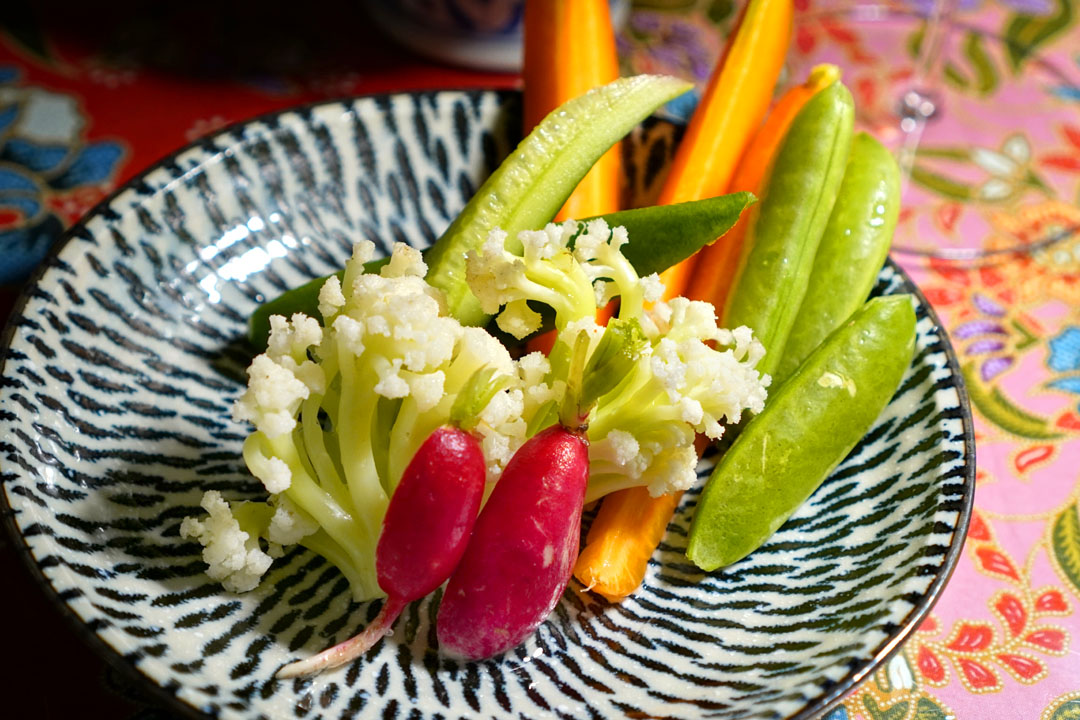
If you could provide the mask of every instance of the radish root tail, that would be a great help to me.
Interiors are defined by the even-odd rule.
[[[341,666],[354,660],[373,646],[383,637],[392,633],[394,622],[404,607],[403,603],[394,601],[388,598],[377,616],[362,632],[343,642],[306,659],[294,662],[284,666],[276,674],[276,678],[283,679],[305,676]]]

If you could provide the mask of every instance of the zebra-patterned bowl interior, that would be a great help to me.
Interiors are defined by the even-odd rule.
[[[199,546],[178,537],[181,518],[196,514],[203,491],[216,488],[233,500],[261,495],[239,456],[247,428],[229,418],[249,354],[242,341],[246,317],[261,300],[340,266],[355,239],[369,238],[385,250],[396,239],[422,246],[431,243],[517,139],[520,100],[516,94],[480,91],[406,94],[330,103],[269,116],[222,132],[175,155],[137,179],[87,217],[46,264],[8,328],[0,394],[1,476],[14,527],[50,589],[120,664],[133,668],[179,701],[176,707],[222,717],[375,718],[777,718],[809,716],[828,706],[890,652],[928,610],[958,554],[972,498],[973,457],[969,413],[948,343],[925,301],[917,297],[918,341],[914,363],[896,396],[865,439],[810,500],[761,550],[723,571],[703,575],[684,558],[688,521],[698,493],[688,492],[640,591],[616,606],[573,586],[536,636],[502,658],[464,665],[437,653],[433,621],[439,594],[409,606],[392,635],[350,666],[308,680],[274,681],[277,667],[348,637],[373,617],[380,603],[354,604],[337,569],[309,552],[296,548],[278,560],[258,590],[232,595],[205,577]],[[637,133],[628,152],[628,178],[637,198],[651,195],[677,132],[654,122]],[[913,292],[910,282],[890,263],[881,273],[878,293]]]

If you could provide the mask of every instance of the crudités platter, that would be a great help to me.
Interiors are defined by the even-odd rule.
[[[247,317],[259,301],[339,268],[357,239],[368,238],[384,253],[396,241],[428,246],[520,137],[520,97],[509,92],[441,91],[361,98],[285,111],[227,129],[177,153],[129,183],[74,227],[28,288],[5,333],[0,406],[0,469],[12,527],[50,591],[114,661],[144,676],[187,713],[227,717],[636,717],[693,718],[810,717],[824,710],[891,653],[930,609],[959,555],[973,499],[974,456],[970,416],[957,362],[931,309],[896,264],[885,264],[875,293],[915,293],[918,322],[915,358],[897,394],[865,438],[817,492],[763,548],[726,569],[705,575],[685,559],[687,528],[698,491],[687,492],[639,592],[615,606],[572,583],[555,612],[530,640],[502,657],[475,663],[457,662],[437,653],[433,622],[439,593],[407,608],[394,633],[348,668],[287,682],[272,678],[283,664],[347,638],[374,617],[379,603],[352,603],[346,581],[329,563],[297,547],[286,552],[255,591],[232,595],[206,577],[198,543],[180,538],[181,519],[196,512],[205,489],[239,500],[263,494],[239,455],[247,428],[230,416],[251,351],[243,341]],[[679,131],[652,121],[636,131],[626,149],[628,187],[636,205],[649,202]],[[698,472],[707,477],[713,458],[705,457]]]

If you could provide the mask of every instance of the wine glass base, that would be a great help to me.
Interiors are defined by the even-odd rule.
[[[964,260],[1039,248],[1080,233],[1080,122],[1077,118],[1079,90],[1051,60],[1005,36],[952,17],[941,30],[941,55],[930,75],[918,81],[915,70],[916,57],[928,20],[915,9],[861,4],[840,9],[808,10],[797,17],[794,48],[788,69],[790,83],[801,82],[813,65],[828,62],[840,67],[856,101],[856,128],[872,133],[896,154],[903,174],[902,210],[892,249],[899,252]]]

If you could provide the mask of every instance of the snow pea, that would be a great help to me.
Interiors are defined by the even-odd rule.
[[[897,221],[900,204],[900,181],[898,165],[892,154],[878,141],[865,132],[854,135],[847,165],[837,198],[816,253],[807,289],[774,375],[774,385],[789,376],[823,339],[866,301],[887,255]]]
[[[721,458],[706,485],[691,521],[687,558],[708,572],[739,560],[763,544],[817,488],[866,433],[897,390],[913,356],[916,320],[911,297],[905,294],[873,298],[828,336],[785,383],[772,394],[764,410],[750,421]]]
[[[853,118],[853,102],[850,93],[842,83],[837,82],[815,94],[797,114],[777,151],[757,205],[753,208],[733,287],[724,314],[723,325],[727,327],[749,326],[767,351],[757,366],[760,371],[770,374],[774,372],[806,291],[817,248],[834,204],[843,177],[851,142]]]
[[[679,262],[726,233],[739,218],[742,212],[757,200],[752,193],[739,192],[698,201],[620,211],[600,216],[612,227],[622,226],[627,228],[629,242],[621,249],[640,276],[662,271]],[[249,339],[258,348],[265,347],[269,331],[269,317],[275,314],[289,317],[297,311],[318,318],[318,294],[327,276],[308,282],[260,305],[249,318]],[[377,272],[389,259],[381,258],[365,264],[365,272]],[[344,271],[338,271],[337,276],[341,279]],[[586,218],[582,223],[596,218]]]

